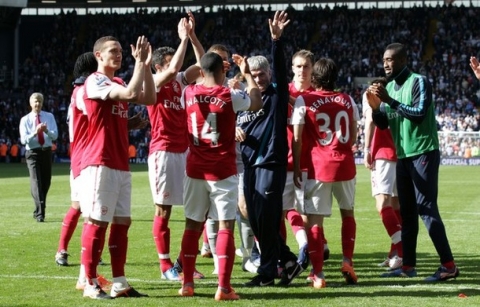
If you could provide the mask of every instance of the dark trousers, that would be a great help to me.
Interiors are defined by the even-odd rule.
[[[437,201],[438,193],[438,178],[440,159],[440,154],[438,150],[434,150],[417,156],[401,159],[398,160],[396,170],[398,194],[402,219],[403,264],[407,266],[416,266],[416,251],[419,226],[418,216],[419,215],[427,229],[429,235],[440,258],[440,263],[444,263],[454,260],[447,237],[444,225],[439,213]]]
[[[25,155],[27,166],[29,170],[31,191],[35,206],[35,209],[33,213],[34,218],[45,218],[46,197],[51,183],[52,165],[52,154],[51,149],[34,149],[32,150],[27,150]]]
[[[290,251],[289,247],[285,244],[280,235],[280,224],[282,217],[282,212],[283,208],[282,199],[286,178],[286,167],[282,166],[272,166],[267,168],[263,167],[247,168],[244,171],[244,192],[249,221],[253,232],[259,243],[261,258],[261,263],[257,273],[272,279],[277,276],[277,264],[283,265],[290,260],[296,260],[296,256]]]

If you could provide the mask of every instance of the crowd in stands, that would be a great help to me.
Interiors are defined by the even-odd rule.
[[[287,57],[300,49],[310,49],[317,57],[326,56],[335,60],[340,69],[340,77],[337,84],[339,90],[347,92],[355,99],[361,112],[361,95],[366,85],[358,82],[357,77],[384,76],[382,59],[385,46],[392,42],[400,42],[408,46],[411,69],[427,76],[432,84],[439,131],[443,134],[451,131],[476,132],[480,131],[480,86],[468,64],[470,56],[480,56],[480,36],[475,32],[480,22],[477,17],[480,12],[480,8],[447,6],[419,7],[404,9],[361,9],[351,10],[342,6],[330,7],[310,5],[303,11],[288,10],[292,25],[284,33]],[[27,98],[34,92],[42,92],[45,97],[44,108],[56,116],[59,133],[55,155],[60,158],[68,158],[69,154],[67,119],[67,110],[70,98],[73,64],[77,56],[86,51],[90,51],[95,40],[101,36],[112,35],[119,39],[124,50],[125,69],[118,75],[128,82],[134,67],[129,46],[138,35],[145,34],[154,47],[167,46],[176,47],[179,43],[176,27],[180,18],[186,16],[183,9],[165,11],[149,12],[145,10],[124,14],[109,13],[78,15],[73,11],[57,15],[49,25],[50,29],[35,40],[27,57],[20,60],[19,88],[14,89],[9,81],[0,83],[0,144],[6,144],[8,148],[19,143],[18,125],[21,117],[30,111]],[[225,44],[232,53],[269,56],[270,45],[266,20],[273,15],[269,10],[248,8],[210,12],[202,10],[194,13],[196,20],[196,32],[205,49],[215,43]],[[466,157],[479,156],[480,141],[471,135],[457,136],[452,134],[442,139],[442,154]],[[142,160],[147,157],[150,133],[148,128],[130,132],[130,143],[135,146],[137,158],[130,161]],[[360,126],[358,142],[354,149],[359,157],[363,151],[363,130]],[[146,110],[142,106],[131,105],[130,116],[140,112],[147,116]],[[185,66],[195,60],[190,49],[185,60]],[[228,75],[232,78],[239,70],[234,68]],[[23,17],[23,23],[28,23],[28,16]],[[20,145],[19,156],[25,150]]]

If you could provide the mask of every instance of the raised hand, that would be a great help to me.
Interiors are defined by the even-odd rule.
[[[149,53],[151,53],[151,48],[150,44],[145,36],[139,36],[135,47],[133,44],[130,45],[132,54],[136,61],[146,62],[149,56]]]
[[[470,66],[472,69],[476,77],[476,78],[480,80],[480,64],[477,58],[473,56],[471,57],[470,58]]]
[[[372,85],[367,89],[366,93],[366,97],[369,105],[372,109],[373,110],[378,110],[380,106],[381,102],[381,100],[375,94],[377,90],[375,86],[373,85]]]
[[[241,72],[243,75],[248,74],[250,74],[250,70],[246,56],[244,57],[237,54],[233,54],[232,57],[233,60],[235,64],[239,67]]]
[[[288,18],[287,20],[288,14],[284,11],[276,11],[274,17],[273,21],[270,19],[268,19],[269,27],[272,38],[272,39],[276,40],[280,38],[282,34],[285,27],[291,22]]]
[[[193,14],[190,10],[187,12],[188,16],[189,34],[189,35],[193,33],[194,35],[195,31],[195,25],[196,27],[195,19]]]
[[[188,38],[190,27],[188,23],[187,18],[181,18],[178,24],[177,28],[179,37],[181,40],[186,39]]]

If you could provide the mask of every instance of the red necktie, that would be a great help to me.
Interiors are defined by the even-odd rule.
[[[39,144],[40,144],[42,147],[45,142],[44,135],[43,136],[43,131],[41,131],[41,132],[37,134]],[[36,126],[41,123],[40,118],[40,114],[37,114],[36,119]]]

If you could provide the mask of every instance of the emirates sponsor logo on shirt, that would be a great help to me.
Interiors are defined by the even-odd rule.
[[[116,115],[122,118],[128,119],[128,109],[126,109],[122,103],[118,103],[117,105],[112,105],[112,114],[115,115]]]
[[[178,96],[174,96],[172,101],[168,99],[164,99],[164,103],[163,104],[166,109],[173,109],[178,111],[183,109],[180,101],[180,97]]]
[[[262,116],[265,114],[264,110],[263,108],[256,112],[245,112],[241,115],[237,117],[237,125],[250,122],[256,119],[257,117]]]

